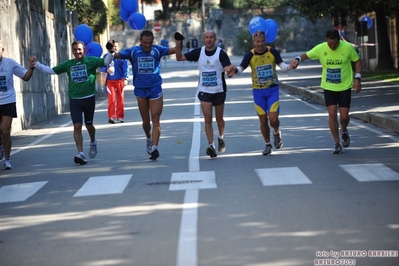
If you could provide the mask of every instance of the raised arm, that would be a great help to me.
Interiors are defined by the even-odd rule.
[[[35,56],[31,55],[29,58],[29,63],[30,65],[28,70],[22,78],[22,80],[27,81],[29,81],[32,75],[35,68],[35,65],[37,60]]]

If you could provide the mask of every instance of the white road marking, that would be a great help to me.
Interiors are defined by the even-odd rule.
[[[358,181],[360,182],[383,181],[399,181],[399,173],[395,172],[390,168],[381,163],[376,163],[374,164],[356,164],[340,165],[340,167],[348,173]]]
[[[198,266],[197,243],[198,206],[199,191],[197,187],[196,189],[186,189],[184,198],[182,215],[181,219],[177,252],[176,266]],[[194,119],[194,128],[192,138],[192,144],[189,157],[189,172],[195,175],[195,173],[200,173],[199,160],[201,126],[200,121],[200,115],[199,100],[195,94]],[[172,173],[172,180],[193,177],[185,173]],[[181,188],[181,186],[177,187],[171,185],[169,189],[176,188]],[[215,179],[214,174],[213,172],[213,179]]]
[[[0,188],[0,203],[17,202],[21,202],[26,200],[31,196],[34,194],[48,182],[49,181],[42,181],[38,182],[24,183],[19,184],[11,185],[4,186]]]
[[[117,194],[121,194],[124,190],[128,184],[132,176],[133,175],[116,175],[112,176],[106,176],[90,177],[82,187],[75,193],[73,197],[90,196],[96,195]]]
[[[181,172],[172,174],[171,183],[168,190],[176,190],[209,189],[217,188],[215,176],[215,171],[204,171],[202,172]]]
[[[297,167],[284,167],[282,168],[271,168],[255,169],[256,172],[261,181],[264,186],[288,185],[310,184],[312,183],[302,171]]]

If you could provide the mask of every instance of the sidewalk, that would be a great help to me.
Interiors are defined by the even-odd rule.
[[[359,93],[352,92],[352,99],[350,112],[350,116],[381,128],[392,130],[399,134],[399,83],[377,81],[373,80],[362,79],[362,91]],[[322,88],[320,88],[320,78],[315,79],[311,78],[304,81],[286,81],[280,83],[280,87],[295,94],[299,95],[314,101],[324,106],[324,97]]]

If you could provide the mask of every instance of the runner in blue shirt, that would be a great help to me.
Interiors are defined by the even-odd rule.
[[[154,38],[153,31],[145,30],[140,33],[140,45],[125,49],[116,54],[113,48],[112,41],[107,42],[107,48],[111,55],[116,59],[128,59],[132,66],[134,93],[137,99],[139,110],[143,121],[142,126],[147,138],[146,143],[146,148],[151,160],[156,160],[159,156],[158,145],[161,132],[160,119],[163,107],[162,79],[160,75],[160,67],[161,57],[176,53],[176,47],[170,48],[163,46],[153,44]],[[151,132],[151,120],[153,130]]]

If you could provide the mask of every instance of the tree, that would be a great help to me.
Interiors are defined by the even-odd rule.
[[[107,27],[107,8],[102,0],[66,0],[66,7],[67,11],[77,11],[78,15],[78,19],[79,23],[83,24],[87,24],[92,30],[94,35],[98,35],[104,32]]]
[[[396,0],[364,0],[360,1],[356,0],[337,0],[333,1],[327,0],[289,0],[287,3],[301,12],[305,16],[309,18],[319,17],[328,15],[334,17],[340,16],[345,17],[347,16],[356,21],[360,15],[373,11],[375,11],[376,15],[378,38],[378,59],[377,69],[382,70],[390,70],[394,69],[391,50],[389,44],[388,29],[386,21],[386,17],[396,17],[395,11],[399,9],[399,2]]]

